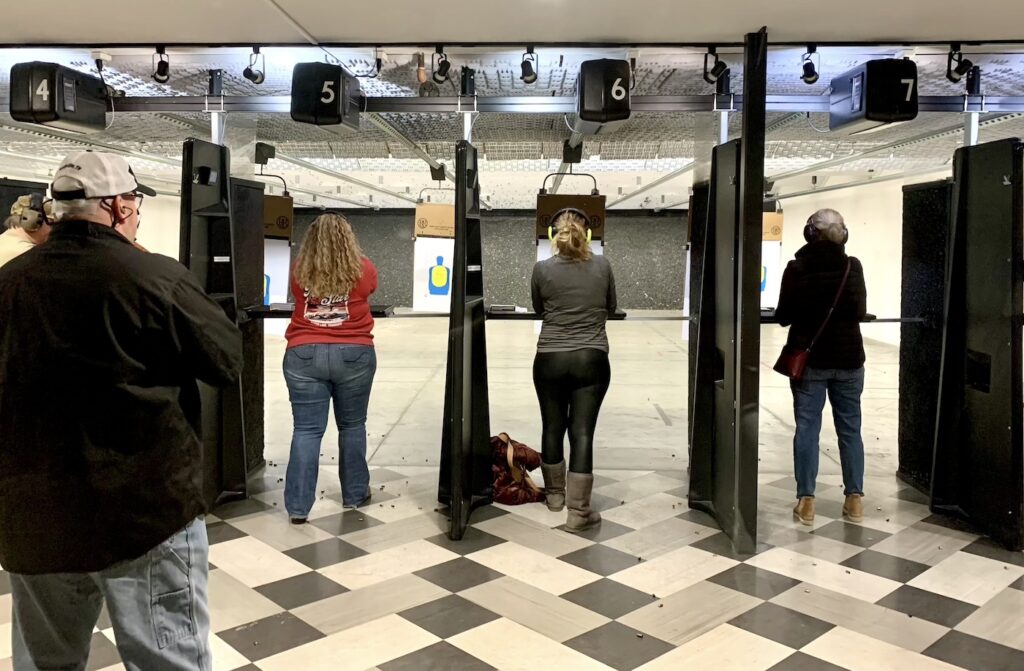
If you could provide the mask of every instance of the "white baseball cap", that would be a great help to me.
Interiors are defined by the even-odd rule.
[[[57,171],[51,186],[52,197],[57,201],[81,199],[104,198],[138,192],[148,196],[156,196],[154,190],[139,183],[126,159],[116,154],[86,151],[69,154],[63,161]]]

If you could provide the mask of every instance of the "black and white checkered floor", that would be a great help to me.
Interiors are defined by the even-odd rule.
[[[594,502],[606,520],[600,528],[577,537],[558,530],[565,518],[539,504],[517,507],[493,506],[476,511],[465,540],[453,543],[445,537],[446,519],[435,503],[437,469],[375,469],[373,503],[357,511],[342,511],[329,469],[321,471],[325,489],[307,526],[291,526],[281,508],[281,484],[274,473],[256,482],[256,497],[219,508],[208,520],[211,546],[210,597],[216,670],[266,671],[480,669],[635,669],[797,670],[964,669],[987,671],[1024,669],[1024,554],[1008,552],[929,513],[918,494],[892,479],[868,477],[868,514],[862,526],[841,521],[841,492],[833,475],[820,484],[816,525],[806,528],[790,520],[792,481],[764,476],[760,492],[760,536],[764,543],[755,556],[736,556],[711,519],[686,507],[684,472],[598,471]],[[95,636],[89,671],[121,669],[105,616]],[[10,669],[9,583],[0,575],[0,670]]]

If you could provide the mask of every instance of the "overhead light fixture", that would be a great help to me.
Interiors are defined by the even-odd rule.
[[[451,64],[444,52],[444,46],[438,45],[435,52],[437,59],[433,68],[433,80],[438,84],[442,84],[448,81],[449,72],[451,68]]]
[[[416,74],[417,81],[421,84],[427,83],[428,77],[425,66],[425,55],[420,51],[416,56],[417,63]]]
[[[249,64],[243,71],[243,77],[256,85],[260,85],[264,83],[265,79],[265,61],[263,56],[260,52],[260,47],[254,45],[252,54],[250,55]]]
[[[817,70],[817,67],[814,61],[814,56],[817,54],[815,45],[808,45],[807,50],[802,57],[802,73],[800,78],[806,85],[813,85],[818,81],[820,76]]]
[[[703,78],[708,84],[713,84],[729,70],[728,64],[721,60],[717,54],[716,47],[708,47],[708,51],[704,57],[704,63]],[[709,61],[710,57],[714,59],[709,68]]]
[[[152,58],[154,69],[152,76],[153,80],[160,84],[164,84],[168,82],[170,78],[169,62],[169,58],[166,53],[165,47],[157,47]]]
[[[952,43],[947,58],[946,79],[952,83],[959,83],[964,76],[975,66],[970,60],[965,58],[962,54],[960,44]]]
[[[521,66],[521,75],[520,79],[526,84],[532,84],[536,82],[538,78],[537,63],[537,57],[532,46],[527,46],[526,51],[523,55]]]

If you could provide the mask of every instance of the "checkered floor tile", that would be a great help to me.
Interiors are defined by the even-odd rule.
[[[475,512],[464,540],[452,543],[445,534],[447,519],[435,501],[436,469],[374,469],[374,500],[361,510],[342,511],[325,491],[306,526],[291,526],[282,510],[281,490],[270,485],[255,498],[221,507],[210,514],[212,642],[217,671],[492,669],[531,668],[804,670],[909,668],[990,671],[1024,668],[1024,557],[942,522],[896,479],[874,478],[865,522],[859,526],[840,520],[841,491],[824,483],[813,528],[790,521],[790,479],[762,477],[759,529],[763,543],[754,556],[737,556],[709,517],[687,509],[684,472],[600,471],[596,491],[605,509],[602,527],[577,536],[563,532],[564,514],[551,513],[541,504],[519,507],[492,506]],[[95,637],[89,671],[120,669],[108,618],[103,615]],[[10,669],[9,580],[0,572],[0,670]]]

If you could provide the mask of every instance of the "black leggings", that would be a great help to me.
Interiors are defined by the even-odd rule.
[[[563,441],[567,429],[571,446],[569,470],[576,473],[591,474],[593,466],[593,437],[601,404],[610,384],[610,366],[607,352],[595,349],[581,349],[567,352],[537,353],[533,370],[534,383],[540,405],[543,427],[542,450],[544,463],[559,464],[564,458]]]

